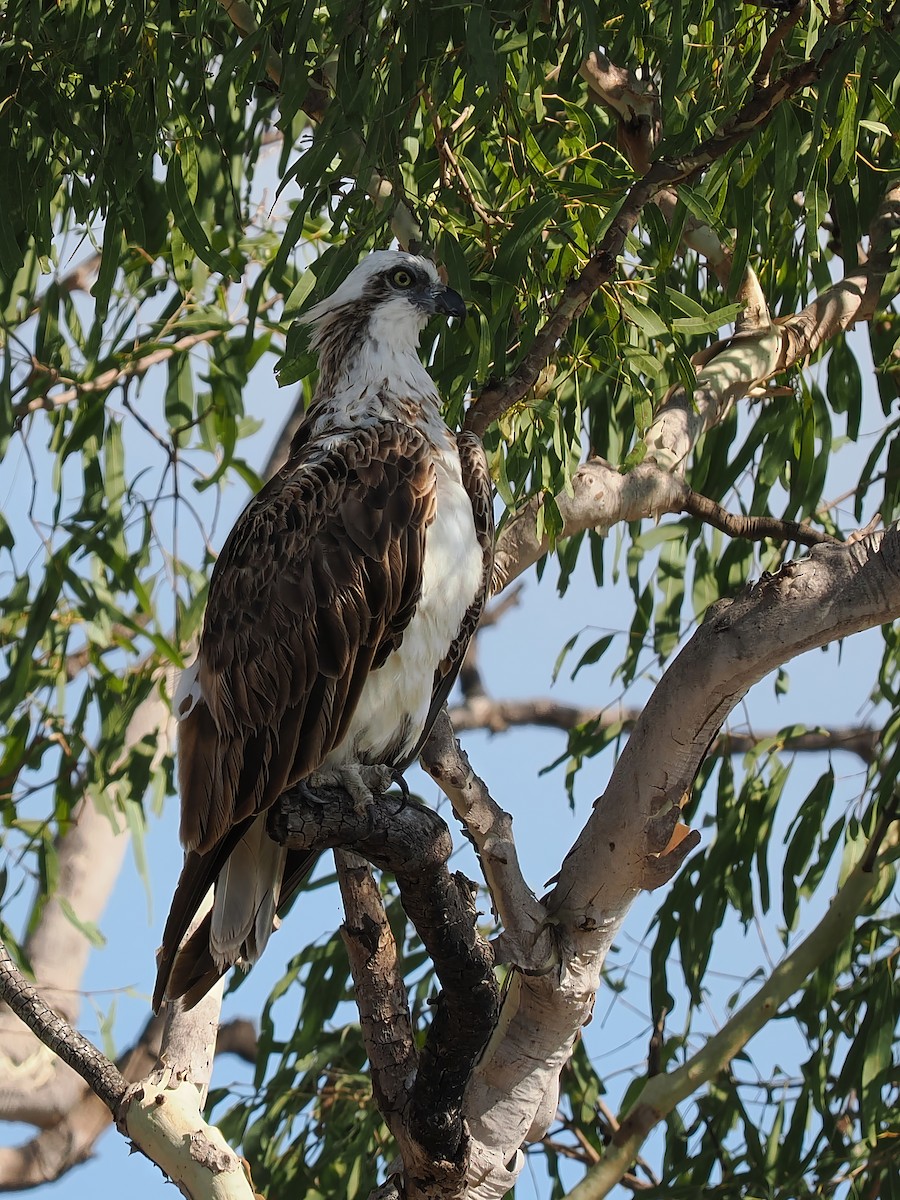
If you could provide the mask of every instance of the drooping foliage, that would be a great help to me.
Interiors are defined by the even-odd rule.
[[[560,532],[556,497],[588,452],[628,469],[666,389],[695,379],[691,356],[731,329],[746,265],[754,267],[773,316],[789,316],[857,265],[859,243],[900,165],[900,56],[895,5],[795,5],[726,2],[564,3],[262,0],[244,4],[9,0],[0,19],[0,298],[3,368],[0,405],[4,513],[0,516],[2,824],[8,852],[39,873],[44,897],[56,887],[55,841],[81,796],[123,810],[139,835],[146,806],[171,794],[171,769],[153,733],[126,744],[128,721],[187,650],[201,614],[217,504],[235,475],[253,488],[264,468],[258,423],[271,443],[297,392],[309,394],[311,362],[296,315],[314,290],[324,294],[366,250],[399,236],[429,249],[471,305],[465,329],[435,333],[432,370],[457,424],[467,398],[512,374],[527,354],[569,280],[580,272],[617,218],[641,167],[627,151],[628,124],[591,92],[581,68],[598,47],[656,98],[659,130],[651,154],[674,163],[732,131],[734,140],[678,186],[670,211],[646,203],[613,274],[569,327],[536,382],[485,435],[504,509],[540,493],[545,530]],[[660,1195],[764,1195],[892,1194],[891,1148],[900,1132],[892,1041],[897,1016],[896,911],[887,900],[812,978],[787,1015],[810,1045],[799,1077],[773,1076],[752,1116],[738,1075],[720,1078],[668,1128]],[[879,731],[854,808],[835,801],[831,763],[805,798],[792,789],[783,737],[705,765],[690,804],[713,823],[704,847],[659,904],[649,1001],[655,1017],[681,988],[699,1009],[718,930],[778,902],[786,941],[842,853],[848,862],[893,794],[899,767],[897,633],[884,630],[884,658],[870,690]],[[842,535],[876,510],[892,522],[900,501],[896,270],[865,333],[833,338],[773,396],[737,405],[705,436],[686,472],[693,489],[731,509],[810,522]],[[340,1003],[349,996],[344,954],[338,939],[298,955],[278,994],[304,996],[294,1036],[277,1042],[266,1011],[255,1098],[230,1109],[225,1131],[240,1136],[270,1194],[364,1194],[392,1151],[370,1098],[360,1035]],[[599,587],[620,572],[631,587],[625,635],[570,643],[565,668],[594,672],[599,704],[663,665],[708,606],[796,548],[731,538],[692,517],[560,540],[553,552],[563,591],[578,560],[589,560]],[[601,1079],[580,1050],[566,1076],[565,1113],[586,1146],[602,1151]],[[588,726],[569,735],[570,775],[622,732]],[[703,228],[729,256],[717,274],[683,239],[688,227]],[[838,449],[856,451],[842,508],[829,504]],[[274,370],[284,388],[283,413],[262,412],[254,397]],[[808,79],[755,120],[771,89],[807,63]],[[408,944],[406,964],[419,982],[417,1016],[427,1014],[421,951]],[[688,1052],[691,1019],[663,1052],[673,1062]],[[777,811],[791,813],[785,847],[770,845]]]

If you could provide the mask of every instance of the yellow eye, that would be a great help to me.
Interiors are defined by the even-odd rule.
[[[399,268],[393,272],[390,278],[393,285],[401,289],[407,289],[413,286],[414,282],[413,275],[407,270],[403,268]]]

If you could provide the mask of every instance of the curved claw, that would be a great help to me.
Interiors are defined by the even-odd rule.
[[[398,788],[401,794],[401,801],[402,799],[401,809],[411,802],[411,796],[408,784],[400,770],[392,769],[391,773],[392,781]]]

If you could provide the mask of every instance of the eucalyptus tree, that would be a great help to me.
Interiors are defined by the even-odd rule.
[[[408,1195],[504,1195],[529,1153],[543,1153],[556,1193],[601,1197],[619,1183],[664,1195],[894,1195],[896,1136],[897,912],[890,895],[896,853],[898,536],[898,314],[900,203],[898,6],[875,3],[458,3],[199,0],[193,7],[129,0],[9,4],[0,17],[0,275],[4,516],[0,519],[5,923],[2,1116],[35,1126],[34,1140],[0,1154],[2,1187],[32,1186],[81,1162],[109,1115],[192,1196],[252,1194],[235,1148],[268,1195],[367,1194],[381,1179]],[[196,635],[213,552],[209,530],[227,482],[254,487],[280,464],[291,426],[315,383],[298,313],[342,277],[365,250],[393,242],[431,254],[469,303],[474,317],[427,347],[450,421],[484,437],[498,494],[495,620],[514,581],[536,570],[568,582],[588,567],[599,607],[613,579],[626,580],[630,608],[596,641],[554,626],[561,666],[590,675],[597,700],[590,709],[503,700],[503,678],[482,680],[473,658],[450,716],[459,730],[549,723],[565,730],[568,789],[593,759],[607,772],[603,791],[544,897],[518,867],[512,824],[442,722],[423,756],[479,854],[481,902],[445,866],[451,843],[441,819],[384,799],[357,829],[338,795],[317,812],[285,796],[272,835],[336,847],[347,920],[323,947],[272,943],[268,955],[293,956],[262,1015],[252,1095],[213,1094],[212,1125],[202,1118],[220,993],[191,1015],[151,1023],[119,1069],[76,1034],[78,986],[130,833],[138,871],[147,812],[172,800],[170,686]],[[724,724],[748,691],[805,651],[881,626],[868,725],[835,729],[793,726],[763,738]],[[647,1012],[653,1031],[646,1065],[631,1077],[615,1116],[596,1066],[605,1031],[587,1028],[602,972]],[[703,998],[724,937],[776,907],[782,945],[764,978],[743,982],[718,1033],[701,1037]],[[658,888],[648,995],[606,961],[634,898]],[[246,442],[267,415],[255,399],[273,372],[291,400],[269,461],[250,460]],[[775,1019],[797,1070],[742,1076],[733,1063],[753,1060],[753,1035]],[[564,788],[535,777],[517,822],[566,804]],[[275,1039],[271,1005],[296,996],[293,1030]],[[835,784],[843,753],[864,764],[853,794]],[[798,753],[822,755],[811,788],[790,775]],[[688,997],[681,1028],[666,1030],[673,991]],[[37,895],[26,915],[18,898],[33,880]],[[660,1124],[653,1164],[640,1148]],[[365,859],[395,874],[377,885]],[[220,1049],[246,1033],[223,1026]],[[341,1004],[356,991],[359,1020]]]

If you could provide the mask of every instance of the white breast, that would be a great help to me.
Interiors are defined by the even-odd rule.
[[[328,767],[355,760],[383,763],[385,751],[394,742],[398,725],[408,724],[405,753],[412,750],[424,727],[431,699],[434,674],[457,635],[464,615],[481,587],[482,553],[475,531],[470,498],[462,485],[458,458],[454,450],[436,454],[437,498],[435,519],[426,533],[422,595],[399,649],[390,655],[381,668],[369,675],[345,740],[328,756]]]

